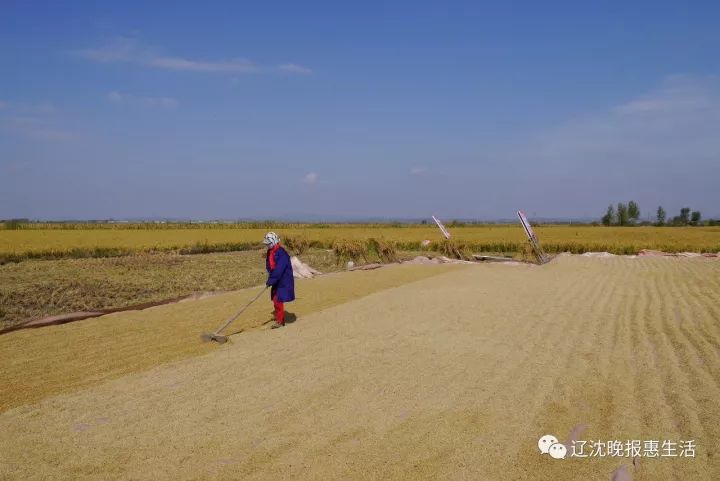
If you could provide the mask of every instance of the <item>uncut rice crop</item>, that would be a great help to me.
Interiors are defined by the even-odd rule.
[[[241,250],[259,247],[267,228],[243,224],[226,225],[221,228],[213,225],[164,226],[156,229],[131,227],[123,228],[114,223],[112,227],[101,227],[60,229],[55,226],[46,229],[35,226],[28,229],[6,230],[0,229],[0,262],[17,261],[30,258],[66,258],[118,256],[141,252],[172,252],[193,253]],[[586,225],[552,225],[535,227],[535,231],[544,249],[549,253],[564,252],[581,253],[591,251],[606,251],[618,254],[633,254],[642,249],[653,249],[671,252],[720,252],[720,227],[597,227]],[[435,249],[441,247],[442,238],[436,227],[423,225],[394,226],[382,225],[290,225],[280,228],[272,227],[281,237],[293,243],[300,238],[311,247],[330,249],[338,242],[357,242],[368,243],[372,239],[381,239],[392,244],[399,251],[420,250],[423,240],[430,240]],[[451,228],[452,240],[472,252],[521,252],[528,243],[519,225],[504,224],[500,225],[476,225]]]

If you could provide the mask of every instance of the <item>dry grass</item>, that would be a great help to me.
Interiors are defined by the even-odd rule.
[[[282,239],[283,244],[293,255],[302,255],[310,246],[309,242],[302,236],[292,236]]]
[[[635,481],[682,479],[713,481],[719,479],[720,399],[720,262],[700,259],[598,259],[562,257],[544,266],[465,265],[452,272],[333,306],[315,304],[317,312],[280,331],[254,331],[238,337],[233,344],[206,350],[208,354],[99,384],[94,381],[108,375],[103,369],[67,371],[63,366],[85,356],[106,369],[117,368],[117,350],[105,340],[116,323],[127,361],[155,353],[144,326],[168,323],[175,328],[153,337],[160,350],[173,349],[163,337],[167,335],[193,343],[198,326],[176,319],[226,311],[229,299],[211,299],[137,313],[131,322],[129,315],[22,335],[0,345],[7,362],[2,376],[13,392],[24,382],[24,389],[35,393],[38,387],[6,371],[21,363],[26,373],[52,385],[77,384],[77,377],[89,376],[91,388],[0,413],[0,477],[7,479],[398,479],[554,480],[607,479],[617,466],[630,460],[607,457],[558,461],[537,454],[537,437],[551,432],[563,440],[578,423],[589,426],[580,439],[694,439],[698,444],[697,458],[641,458]],[[387,275],[407,272],[399,267],[363,273],[341,273],[305,283],[302,287],[325,299],[365,278],[373,286]],[[131,338],[142,344],[143,349],[128,349],[126,343]],[[355,275],[382,272],[379,277]]]
[[[466,245],[458,243],[455,239],[445,239],[431,246],[446,257],[457,259],[469,259],[471,254],[471,249]]]
[[[332,245],[332,249],[336,257],[339,264],[349,261],[357,262],[362,261],[367,262],[368,256],[368,248],[366,242],[355,240],[335,240]]]
[[[393,242],[382,239],[370,238],[367,243],[368,249],[369,252],[377,256],[381,262],[386,263],[396,262],[399,259],[397,250]]]

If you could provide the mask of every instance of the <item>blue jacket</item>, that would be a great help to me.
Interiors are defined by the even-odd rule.
[[[276,250],[268,249],[266,256],[266,268],[269,274],[266,286],[272,286],[271,291],[271,298],[274,298],[276,293],[279,302],[289,302],[295,300],[293,271],[289,256],[283,247],[279,246]],[[274,268],[271,268],[271,261],[270,256],[272,251],[273,254]]]

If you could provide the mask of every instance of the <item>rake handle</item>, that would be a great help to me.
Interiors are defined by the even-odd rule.
[[[215,333],[216,336],[222,331],[236,319],[251,305],[267,290],[268,286],[264,286],[266,287],[261,291],[246,305],[241,309],[232,317],[219,329]]]

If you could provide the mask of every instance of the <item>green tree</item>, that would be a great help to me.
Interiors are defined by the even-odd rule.
[[[617,224],[621,226],[625,226],[629,224],[629,220],[628,207],[623,203],[618,203],[617,208]]]
[[[4,228],[7,230],[19,230],[24,228],[29,221],[28,219],[11,219],[4,222]]]
[[[612,204],[608,206],[606,213],[602,218],[601,220],[602,224],[606,226],[610,226],[614,221],[615,217],[615,213],[613,205]]]
[[[640,217],[640,210],[638,204],[634,201],[631,200],[628,204],[628,217],[631,222],[637,222]]]
[[[681,225],[688,225],[689,221],[690,209],[689,207],[685,207],[681,209],[679,218]]]
[[[696,226],[700,224],[701,216],[701,212],[699,211],[694,211],[691,213],[690,224]]]
[[[666,219],[666,212],[663,208],[662,206],[658,206],[656,218],[657,218],[657,226],[661,226],[665,225]]]

